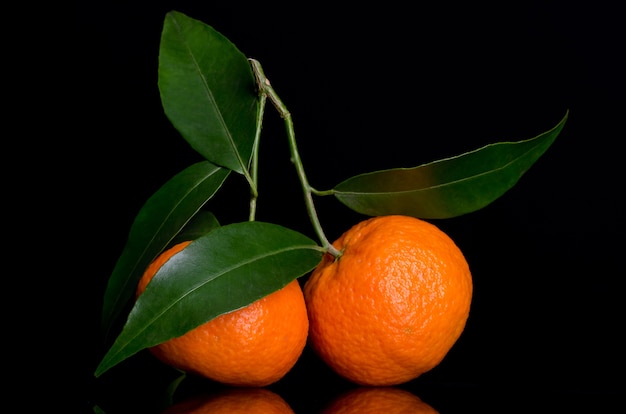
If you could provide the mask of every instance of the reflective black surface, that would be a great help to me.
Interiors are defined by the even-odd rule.
[[[82,294],[72,296],[80,326],[75,358],[79,364],[77,406],[87,412],[96,403],[109,414],[120,412],[157,412],[175,373],[141,352],[95,380],[92,374],[102,355],[98,328],[100,307],[106,281],[124,245],[130,224],[141,205],[163,182],[198,158],[163,116],[156,83],[159,38],[165,12],[176,9],[215,27],[248,56],[257,58],[293,116],[301,157],[312,185],[323,190],[354,174],[385,168],[416,165],[477,148],[490,142],[530,138],[556,124],[568,108],[571,117],[556,142],[511,191],[480,212],[435,223],[451,236],[468,257],[476,288],[466,331],[439,367],[400,388],[409,390],[440,412],[616,412],[624,394],[623,296],[622,292],[624,220],[621,199],[623,172],[619,142],[623,136],[624,100],[623,25],[616,7],[596,2],[585,6],[566,2],[508,2],[489,7],[473,3],[414,5],[374,4],[351,9],[318,2],[296,7],[170,1],[146,2],[98,2],[84,3],[76,8],[79,102],[82,148],[90,148],[75,166],[90,182],[77,198],[72,234],[81,235],[87,224],[99,247],[88,237],[74,248],[79,267],[73,286],[81,286]],[[267,115],[261,154],[259,219],[278,223],[315,237],[305,213],[295,172],[290,163],[282,121],[270,110]],[[318,413],[334,398],[354,386],[333,374],[308,350],[287,377],[269,388],[283,397],[297,413]],[[246,183],[234,180],[211,208],[223,223],[247,218]],[[315,200],[328,237],[333,239],[361,218],[330,198]],[[175,395],[176,400],[222,388],[219,384],[188,377]]]
[[[490,359],[482,353],[462,357],[479,359],[478,368],[464,362],[458,352],[452,352],[443,364],[413,381],[392,388],[408,390],[440,413],[489,412],[520,412],[524,410],[531,412],[616,412],[623,403],[623,384],[619,385],[619,379],[610,379],[603,377],[609,371],[605,369],[597,376],[583,369],[567,378],[568,370],[556,371],[549,361],[541,359],[522,368],[511,364],[510,360]],[[160,412],[171,405],[195,398],[199,395],[211,396],[229,388],[201,378],[186,377],[172,397],[167,388],[179,374],[154,362],[149,355],[141,355],[98,380],[91,391],[90,398],[84,405],[96,404],[106,412],[113,413]],[[296,413],[320,413],[336,399],[358,387],[338,377],[330,371],[307,350],[292,371],[280,381],[266,388],[281,396]],[[499,370],[493,368],[496,363],[502,364]]]

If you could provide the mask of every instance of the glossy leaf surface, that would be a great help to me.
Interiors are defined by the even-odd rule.
[[[451,218],[478,210],[486,206],[498,198],[515,185],[522,176],[552,144],[563,128],[567,118],[567,113],[554,128],[531,139],[515,142],[502,142],[491,144],[481,148],[455,157],[444,159],[412,168],[402,168],[379,171],[360,175],[347,179],[334,188],[334,196],[348,207],[363,214],[374,216],[396,214],[400,214],[429,219]]]
[[[314,241],[299,233],[274,224],[261,222],[244,222],[219,227],[196,240],[164,264],[136,302],[121,333],[98,367],[97,376],[140,350],[181,335],[221,314],[243,307],[285,286],[290,282],[313,269],[321,261],[322,250]]]
[[[131,227],[127,242],[110,276],[104,298],[103,309],[103,328],[106,336],[114,321],[134,294],[137,283],[144,270],[153,259],[165,248],[221,186],[231,171],[215,166],[207,161],[203,161],[190,166],[169,180],[150,197],[139,211]],[[199,228],[210,229],[213,218],[207,217],[205,223],[195,229],[196,233]]]
[[[255,138],[257,97],[254,77],[247,58],[227,39],[208,25],[178,12],[167,13],[164,23],[160,44],[158,75],[158,84],[164,111],[174,126],[194,149],[209,161],[242,174],[247,171]]]
[[[219,222],[213,213],[203,210],[201,210],[196,213],[179,233],[175,237],[169,244],[168,247],[184,241],[194,240],[206,234],[210,231],[220,226]]]

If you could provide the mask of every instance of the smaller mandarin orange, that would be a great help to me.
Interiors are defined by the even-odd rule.
[[[403,413],[420,414],[437,414],[438,412],[431,406],[409,391],[391,387],[362,387],[350,390],[340,395],[329,403],[324,409],[322,414],[399,414]]]
[[[430,370],[440,363],[462,333],[469,315],[472,292],[472,280],[469,266],[460,250],[448,235],[431,223],[409,216],[394,215],[371,218],[356,224],[337,239],[332,245],[343,254],[336,258],[327,253],[305,282],[304,291],[310,322],[309,342],[318,355],[338,374],[360,385],[377,386],[396,385],[413,379]]]
[[[233,388],[206,396],[197,396],[175,404],[164,410],[161,414],[293,414],[294,412],[286,401],[279,395],[265,388]]]
[[[219,316],[179,337],[174,338],[148,349],[151,353],[164,363],[183,371],[193,373],[231,386],[261,387],[271,384],[281,379],[297,362],[306,344],[309,324],[302,290],[298,281],[294,280],[281,289],[262,298],[243,308]],[[161,266],[174,255],[184,249],[191,242],[182,242],[165,251],[150,264],[144,273],[137,287],[137,297],[141,294]]]

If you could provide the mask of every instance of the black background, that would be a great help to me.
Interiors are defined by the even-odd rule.
[[[435,221],[463,250],[473,271],[475,290],[471,314],[462,337],[439,367],[400,388],[409,389],[442,413],[520,409],[531,409],[536,412],[595,411],[614,408],[624,392],[622,263],[624,228],[622,204],[617,202],[623,187],[620,151],[624,140],[624,32],[621,10],[604,2],[503,2],[487,5],[474,2],[376,3],[352,7],[317,2],[282,6],[260,3],[174,1],[134,2],[93,1],[76,6],[76,78],[82,126],[77,169],[89,181],[71,225],[87,226],[98,239],[87,238],[76,247],[82,269],[90,269],[76,313],[88,326],[82,329],[78,405],[82,410],[98,404],[107,412],[156,412],[162,390],[176,374],[141,353],[94,380],[92,374],[102,355],[98,334],[100,305],[107,279],[123,247],[131,222],[144,201],[170,177],[199,158],[164,117],[156,84],[159,41],[165,13],[174,9],[207,23],[231,40],[246,56],[258,59],[292,115],[301,156],[312,186],[323,190],[354,174],[385,168],[411,166],[462,153],[492,142],[530,138],[553,127],[569,109],[569,120],[559,138],[513,189],[483,210],[453,219]],[[261,150],[260,195],[257,219],[281,224],[316,238],[306,214],[281,118],[269,107]],[[271,389],[276,391],[299,413],[318,412],[329,400],[352,385],[335,376],[307,349],[295,368]],[[209,205],[223,224],[247,219],[246,183],[234,177]],[[316,199],[321,221],[331,240],[362,218],[331,199]],[[219,385],[194,378],[184,383],[179,398],[196,391],[217,389]]]

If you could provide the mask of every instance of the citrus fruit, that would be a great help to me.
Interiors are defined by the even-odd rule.
[[[343,254],[336,258],[327,252],[304,284],[304,293],[310,321],[309,342],[316,353],[338,374],[358,384],[376,386],[396,385],[413,379],[430,370],[440,363],[464,330],[469,313],[472,294],[472,277],[464,255],[450,237],[433,224],[409,216],[391,215],[371,218],[356,224],[337,239],[332,245]]]
[[[196,396],[173,405],[165,409],[161,414],[256,414],[293,414],[294,412],[285,400],[279,395],[265,388],[235,388],[224,390],[214,394]]]
[[[305,347],[308,333],[308,318],[302,291],[298,281],[294,280],[281,289],[266,296],[243,308],[219,316],[182,335],[150,348],[150,352],[163,362],[180,370],[197,374],[222,383],[235,386],[266,386],[279,380],[294,366]],[[137,295],[141,294],[158,269],[171,257],[186,247],[191,242],[182,242],[165,251],[150,264],[144,273],[137,287]]]
[[[390,387],[368,387],[352,389],[342,394],[330,402],[324,409],[322,414],[377,414],[381,413],[388,414],[398,414],[402,413],[421,414],[437,414],[438,412],[431,406],[409,391]]]

